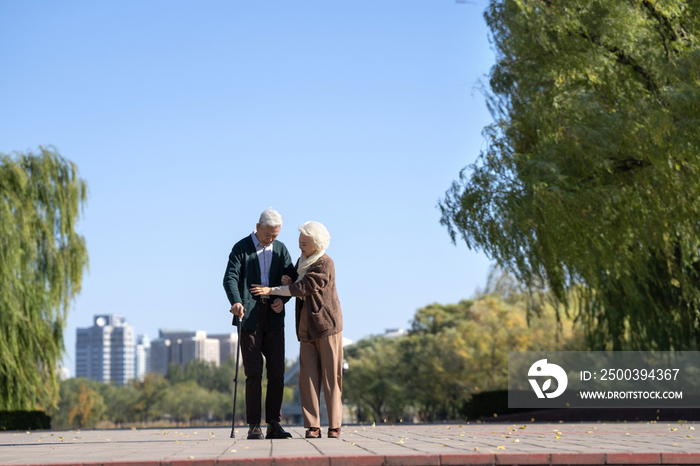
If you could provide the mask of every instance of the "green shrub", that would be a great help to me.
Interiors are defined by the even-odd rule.
[[[44,411],[0,411],[0,430],[32,430],[45,429],[47,430],[51,428],[51,419]]]

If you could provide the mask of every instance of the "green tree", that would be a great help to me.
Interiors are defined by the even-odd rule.
[[[569,304],[586,330],[589,347],[597,349],[679,350],[700,348],[700,269],[698,251],[700,244],[700,53],[700,2],[683,0],[492,0],[485,13],[497,54],[497,64],[491,69],[489,103],[495,122],[483,130],[488,144],[476,163],[464,170],[440,203],[442,219],[454,242],[459,234],[470,247],[481,249],[532,289],[546,289],[560,303]]]
[[[167,395],[170,383],[159,373],[152,372],[147,374],[142,382],[135,382],[134,386],[139,393],[138,401],[134,404],[134,409],[142,421],[148,421],[153,419],[160,415],[161,402]]]
[[[191,360],[183,367],[182,365],[173,363],[169,366],[166,377],[171,384],[174,384],[186,381],[194,381],[201,387],[212,390],[228,393],[232,391],[233,381],[235,374],[235,360],[230,358],[218,366],[214,363],[197,360]]]
[[[68,416],[68,423],[72,425],[77,424],[78,429],[94,425],[95,415],[94,409],[95,401],[95,391],[90,388],[86,388],[85,384],[81,384],[77,396],[77,403],[70,409]]]
[[[213,378],[211,389],[218,391],[224,394],[231,395],[234,390],[234,381],[236,370],[236,364],[235,357],[228,359],[222,363],[220,365]],[[243,367],[241,366],[238,374],[239,392],[245,384],[245,377]]]
[[[400,362],[400,349],[396,341],[380,337],[374,337],[366,340],[362,340],[347,350],[345,354],[349,364],[348,372],[343,381],[344,387],[344,397],[348,403],[355,407],[357,416],[359,422],[372,421],[381,422],[386,419],[393,421],[404,417],[407,405],[405,385],[399,376]]]
[[[185,416],[192,408],[183,406],[182,409],[177,407],[178,400],[182,400],[181,394],[185,389],[190,390],[193,386],[184,384],[193,382],[204,390],[206,400],[207,416],[218,420],[230,419],[232,412],[235,370],[236,370],[235,358],[229,358],[218,366],[206,362],[193,360],[184,365],[171,364],[168,371],[167,378],[171,386],[165,399],[160,405],[159,411],[169,414],[179,420],[188,422],[191,417]],[[245,377],[242,366],[239,373],[237,404],[237,418],[245,420]],[[285,388],[285,394],[288,399],[291,395]],[[263,393],[266,386],[263,381]],[[202,413],[198,413],[198,417],[203,417]],[[170,393],[174,390],[178,393]]]
[[[47,408],[56,403],[58,392],[56,370],[64,348],[63,334],[69,303],[80,290],[83,270],[87,266],[88,256],[84,238],[76,233],[75,228],[87,191],[85,182],[79,178],[76,165],[62,158],[55,149],[42,147],[39,153],[18,153],[12,156],[0,153],[0,410],[14,410]]]
[[[106,407],[105,416],[107,420],[111,421],[118,427],[124,423],[137,421],[138,417],[136,406],[140,399],[140,392],[132,385],[117,386],[106,384],[101,384],[98,389],[105,402]]]
[[[520,288],[504,274],[493,274],[486,290],[508,290],[507,301],[496,294],[479,294],[476,299],[448,305],[433,304],[420,309],[415,314],[408,336],[389,340],[380,336],[362,340],[345,351],[349,369],[344,381],[344,397],[355,409],[359,421],[393,421],[414,416],[424,421],[432,421],[461,418],[466,403],[473,393],[507,388],[507,365],[508,351],[563,350],[581,350],[585,348],[582,332],[564,312],[558,318],[553,308],[546,305],[540,316],[531,316],[528,324],[526,306],[527,294],[515,292]]]
[[[216,391],[210,392],[212,398],[211,415],[214,419],[222,421],[225,420],[231,421],[232,416],[233,398],[233,394]],[[237,416],[245,421],[245,400],[243,391],[242,390],[238,392],[237,407]],[[285,394],[287,388],[285,386]]]
[[[509,305],[496,296],[486,296],[473,302],[465,300],[455,305],[444,305],[434,304],[418,310],[414,319],[411,333],[404,343],[403,378],[412,392],[411,397],[415,402],[417,413],[422,420],[457,419],[464,404],[473,392],[505,388],[507,381],[507,357],[508,351],[529,349],[530,343],[538,337],[533,328],[528,328],[523,304]]]
[[[60,383],[60,398],[58,404],[49,408],[48,412],[52,419],[52,428],[57,429],[80,428],[90,428],[103,419],[106,409],[103,396],[99,393],[104,384],[98,381],[81,378],[66,379]]]
[[[194,419],[202,420],[206,421],[213,412],[220,407],[218,395],[215,394],[198,385],[194,380],[187,380],[170,386],[166,394],[161,403],[161,412],[171,415],[175,421],[190,423]]]

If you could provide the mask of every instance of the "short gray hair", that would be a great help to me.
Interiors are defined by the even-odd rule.
[[[318,251],[324,251],[328,248],[330,241],[330,234],[324,225],[318,222],[312,221],[308,221],[298,228],[301,233],[311,238]]]
[[[275,227],[281,227],[283,224],[282,216],[277,211],[270,207],[263,212],[260,217],[259,222],[260,227],[270,226]]]

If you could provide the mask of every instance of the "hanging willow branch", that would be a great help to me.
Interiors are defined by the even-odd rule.
[[[475,164],[465,169],[440,203],[442,222],[454,241],[459,235],[469,246],[482,250],[526,284],[544,286],[558,301],[576,308],[578,321],[584,326],[592,349],[700,350],[700,31],[700,2],[683,0],[492,0],[485,13],[497,54],[497,62],[491,71],[489,105],[496,122],[484,130],[488,145]]]
[[[46,408],[55,403],[57,395],[57,383],[56,370],[64,349],[63,335],[69,303],[80,290],[83,271],[87,266],[88,256],[84,238],[76,233],[75,227],[87,194],[86,183],[78,177],[77,168],[73,163],[63,159],[55,149],[42,147],[39,154],[19,153],[12,156],[0,154],[0,410],[16,410]]]

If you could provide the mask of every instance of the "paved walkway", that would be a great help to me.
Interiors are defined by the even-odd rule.
[[[288,427],[294,438],[285,440],[246,440],[247,428],[237,428],[237,439],[229,438],[230,428],[188,428],[174,429],[0,432],[0,465],[41,464],[127,466],[220,466],[236,464],[326,466],[355,464],[362,465],[481,465],[648,464],[700,464],[700,423],[658,423],[523,423],[385,425],[377,426],[344,426],[340,439],[304,439],[303,427]]]

